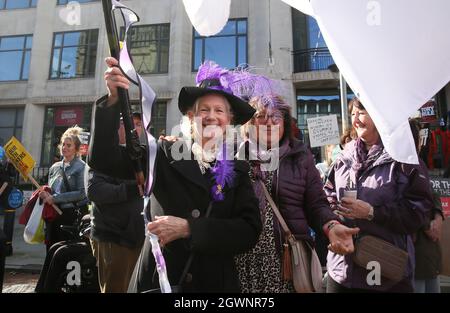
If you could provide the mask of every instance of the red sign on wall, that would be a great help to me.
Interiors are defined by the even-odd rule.
[[[54,118],[55,126],[68,126],[68,127],[82,124],[83,120],[83,117],[84,109],[81,105],[77,107],[64,107],[56,108]]]
[[[450,197],[440,197],[442,205],[444,215],[448,218],[450,217]]]

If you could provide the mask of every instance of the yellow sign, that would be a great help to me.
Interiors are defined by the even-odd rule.
[[[33,169],[35,165],[35,162],[31,155],[29,154],[20,142],[13,136],[6,144],[4,147],[5,152],[10,161],[21,174],[24,178],[26,180]]]

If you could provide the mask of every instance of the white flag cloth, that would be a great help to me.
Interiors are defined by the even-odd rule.
[[[411,116],[443,87],[450,81],[450,21],[448,14],[450,7],[450,0],[382,0],[372,1],[350,0],[331,1],[327,0],[281,0],[297,9],[316,18],[322,34],[336,64],[352,89],[360,99],[374,121],[388,153],[397,161],[408,163],[418,163],[415,147],[407,120]],[[213,35],[213,26],[218,24],[214,14],[220,14],[222,19],[228,18],[228,11],[219,12],[219,5],[228,5],[229,1],[205,1],[183,0],[192,22],[198,31],[196,24],[210,31],[207,35]],[[191,18],[192,12],[198,12],[195,19]]]
[[[198,33],[203,36],[210,36],[219,33],[227,23],[230,12],[230,4],[231,0],[183,0],[186,12],[192,24]]]
[[[416,150],[407,119],[450,81],[450,20],[447,15],[450,10],[450,0],[434,0],[427,2],[420,0],[385,0],[369,1],[351,0],[341,1],[311,0],[313,11],[327,45],[336,64],[352,89],[360,99],[374,121],[388,153],[397,161],[408,163],[418,163]]]

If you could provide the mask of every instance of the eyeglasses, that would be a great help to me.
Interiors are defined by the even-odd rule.
[[[267,123],[269,119],[270,118],[273,124],[280,124],[284,119],[282,114],[281,113],[277,113],[269,115],[270,114],[257,113],[255,116],[255,117],[259,124],[260,123]]]

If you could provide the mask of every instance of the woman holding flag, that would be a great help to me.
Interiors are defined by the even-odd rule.
[[[226,127],[232,124],[243,124],[251,118],[255,111],[249,104],[233,94],[238,80],[232,72],[223,69],[211,62],[201,65],[197,75],[198,87],[183,87],[179,95],[179,109],[184,116],[184,124],[188,130],[185,138],[174,142],[162,141],[156,151],[149,151],[156,154],[156,165],[153,193],[164,211],[164,216],[158,216],[147,225],[147,231],[157,236],[162,247],[169,280],[173,285],[180,284],[183,292],[240,292],[240,287],[234,261],[234,256],[249,250],[255,245],[261,230],[261,223],[258,206],[248,175],[249,168],[247,162],[234,160],[232,149],[228,150],[223,139]],[[98,100],[95,109],[95,127],[91,143],[90,166],[108,175],[124,178],[132,178],[133,170],[129,157],[118,144],[116,127],[120,117],[116,87],[128,88],[128,80],[116,66],[118,61],[109,57],[106,62],[109,68],[104,75],[110,94]],[[159,288],[159,281],[155,271],[156,266],[150,241],[146,240],[128,291],[141,292]]]

